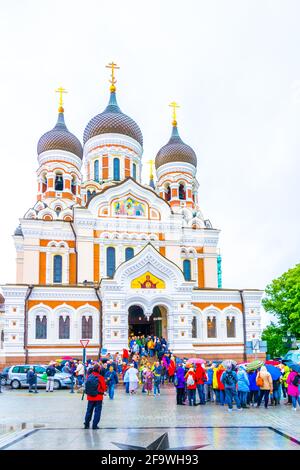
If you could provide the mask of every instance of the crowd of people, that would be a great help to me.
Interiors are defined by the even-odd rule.
[[[110,400],[114,399],[117,385],[131,396],[137,395],[138,389],[148,397],[152,396],[158,398],[161,393],[161,388],[167,384],[171,384],[176,391],[176,402],[178,406],[195,406],[210,403],[221,407],[226,405],[229,412],[233,409],[234,404],[238,410],[246,409],[252,407],[260,408],[263,402],[265,410],[270,406],[280,406],[286,398],[284,405],[290,405],[295,412],[300,404],[300,365],[295,370],[280,362],[270,361],[262,362],[256,361],[252,364],[238,364],[232,360],[210,362],[198,358],[190,359],[179,358],[172,354],[165,339],[154,336],[134,336],[129,339],[128,349],[123,349],[122,353],[107,354],[96,361],[89,360],[84,364],[79,360],[71,360],[60,363],[52,361],[46,369],[46,392],[53,392],[54,377],[57,367],[71,377],[70,393],[74,393],[75,388],[87,395],[88,405],[84,426],[88,428],[93,415],[93,428],[97,429],[101,415],[103,396],[107,394]],[[29,388],[29,393],[37,392],[37,385],[36,374],[33,367],[28,372],[27,377]]]

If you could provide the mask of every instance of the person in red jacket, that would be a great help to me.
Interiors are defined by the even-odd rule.
[[[202,364],[197,364],[195,373],[196,377],[196,385],[198,392],[200,401],[200,405],[205,405],[205,401],[204,384],[207,380],[207,375],[205,370]]]
[[[196,375],[193,367],[190,367],[189,371],[187,372],[185,376],[185,380],[187,385],[187,393],[189,402],[189,406],[193,406],[192,405],[196,406]]]
[[[225,400],[225,389],[224,385],[221,380],[221,377],[224,371],[225,371],[225,367],[221,364],[220,364],[217,369],[216,378],[217,376],[218,387],[220,399],[220,405],[223,406],[224,406]]]
[[[171,356],[170,362],[168,368],[169,383],[173,383],[174,381],[174,379],[176,368],[174,356]]]
[[[85,417],[84,428],[89,429],[90,422],[94,413],[92,428],[95,429],[99,429],[98,425],[101,417],[103,398],[104,393],[107,389],[106,383],[104,377],[100,373],[100,368],[99,364],[94,364],[92,371],[88,377],[86,383],[87,396],[88,404],[86,413]],[[96,392],[91,395],[87,394],[94,386],[95,383],[97,387]],[[98,387],[96,382],[98,379]]]

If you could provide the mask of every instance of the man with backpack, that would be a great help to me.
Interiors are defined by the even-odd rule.
[[[86,414],[85,416],[84,429],[89,429],[91,419],[94,413],[92,428],[93,430],[99,429],[98,425],[101,417],[102,408],[103,396],[107,388],[104,377],[100,373],[100,367],[98,363],[93,366],[93,371],[89,375],[85,383],[85,389],[87,396],[88,404]]]
[[[186,373],[185,377],[187,388],[187,392],[189,404],[189,406],[193,406],[192,405],[196,406],[196,387],[197,389],[196,382],[196,375],[193,367],[190,367],[189,371]]]
[[[228,406],[228,411],[232,413],[233,405],[233,399],[235,402],[238,410],[242,410],[240,401],[238,396],[237,389],[237,381],[238,383],[237,373],[233,370],[231,366],[230,365],[223,373],[221,377],[221,381],[224,385],[225,391],[225,401],[227,402]]]

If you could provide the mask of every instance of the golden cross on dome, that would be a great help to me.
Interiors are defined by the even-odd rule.
[[[60,87],[54,91],[58,93],[59,93],[60,97],[59,95],[59,106],[58,111],[60,112],[64,112],[63,103],[63,94],[68,92],[67,91],[67,90],[62,87]]]
[[[117,81],[115,78],[115,69],[119,69],[120,68],[116,63],[112,62],[107,65],[106,64],[106,68],[112,69],[111,70],[111,80],[108,81],[112,84],[111,85],[110,89],[113,93],[116,89],[115,85]]]
[[[154,160],[149,160],[148,163],[150,166],[150,179],[153,179],[153,172]]]
[[[174,109],[173,110],[172,115],[173,113],[173,119],[172,124],[173,126],[177,126],[177,120],[176,109],[180,107],[175,101],[174,101],[169,104],[169,106]]]

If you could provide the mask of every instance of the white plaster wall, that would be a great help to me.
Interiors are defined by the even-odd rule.
[[[81,283],[85,280],[89,281],[93,281],[93,241],[87,241],[78,241],[77,245],[78,259],[78,282]]]
[[[211,258],[205,257],[204,260],[204,271],[205,287],[216,288],[218,287],[217,272],[217,259],[215,258]]]
[[[24,255],[23,278],[23,283],[34,284],[39,284],[39,239],[27,239],[24,245]]]

